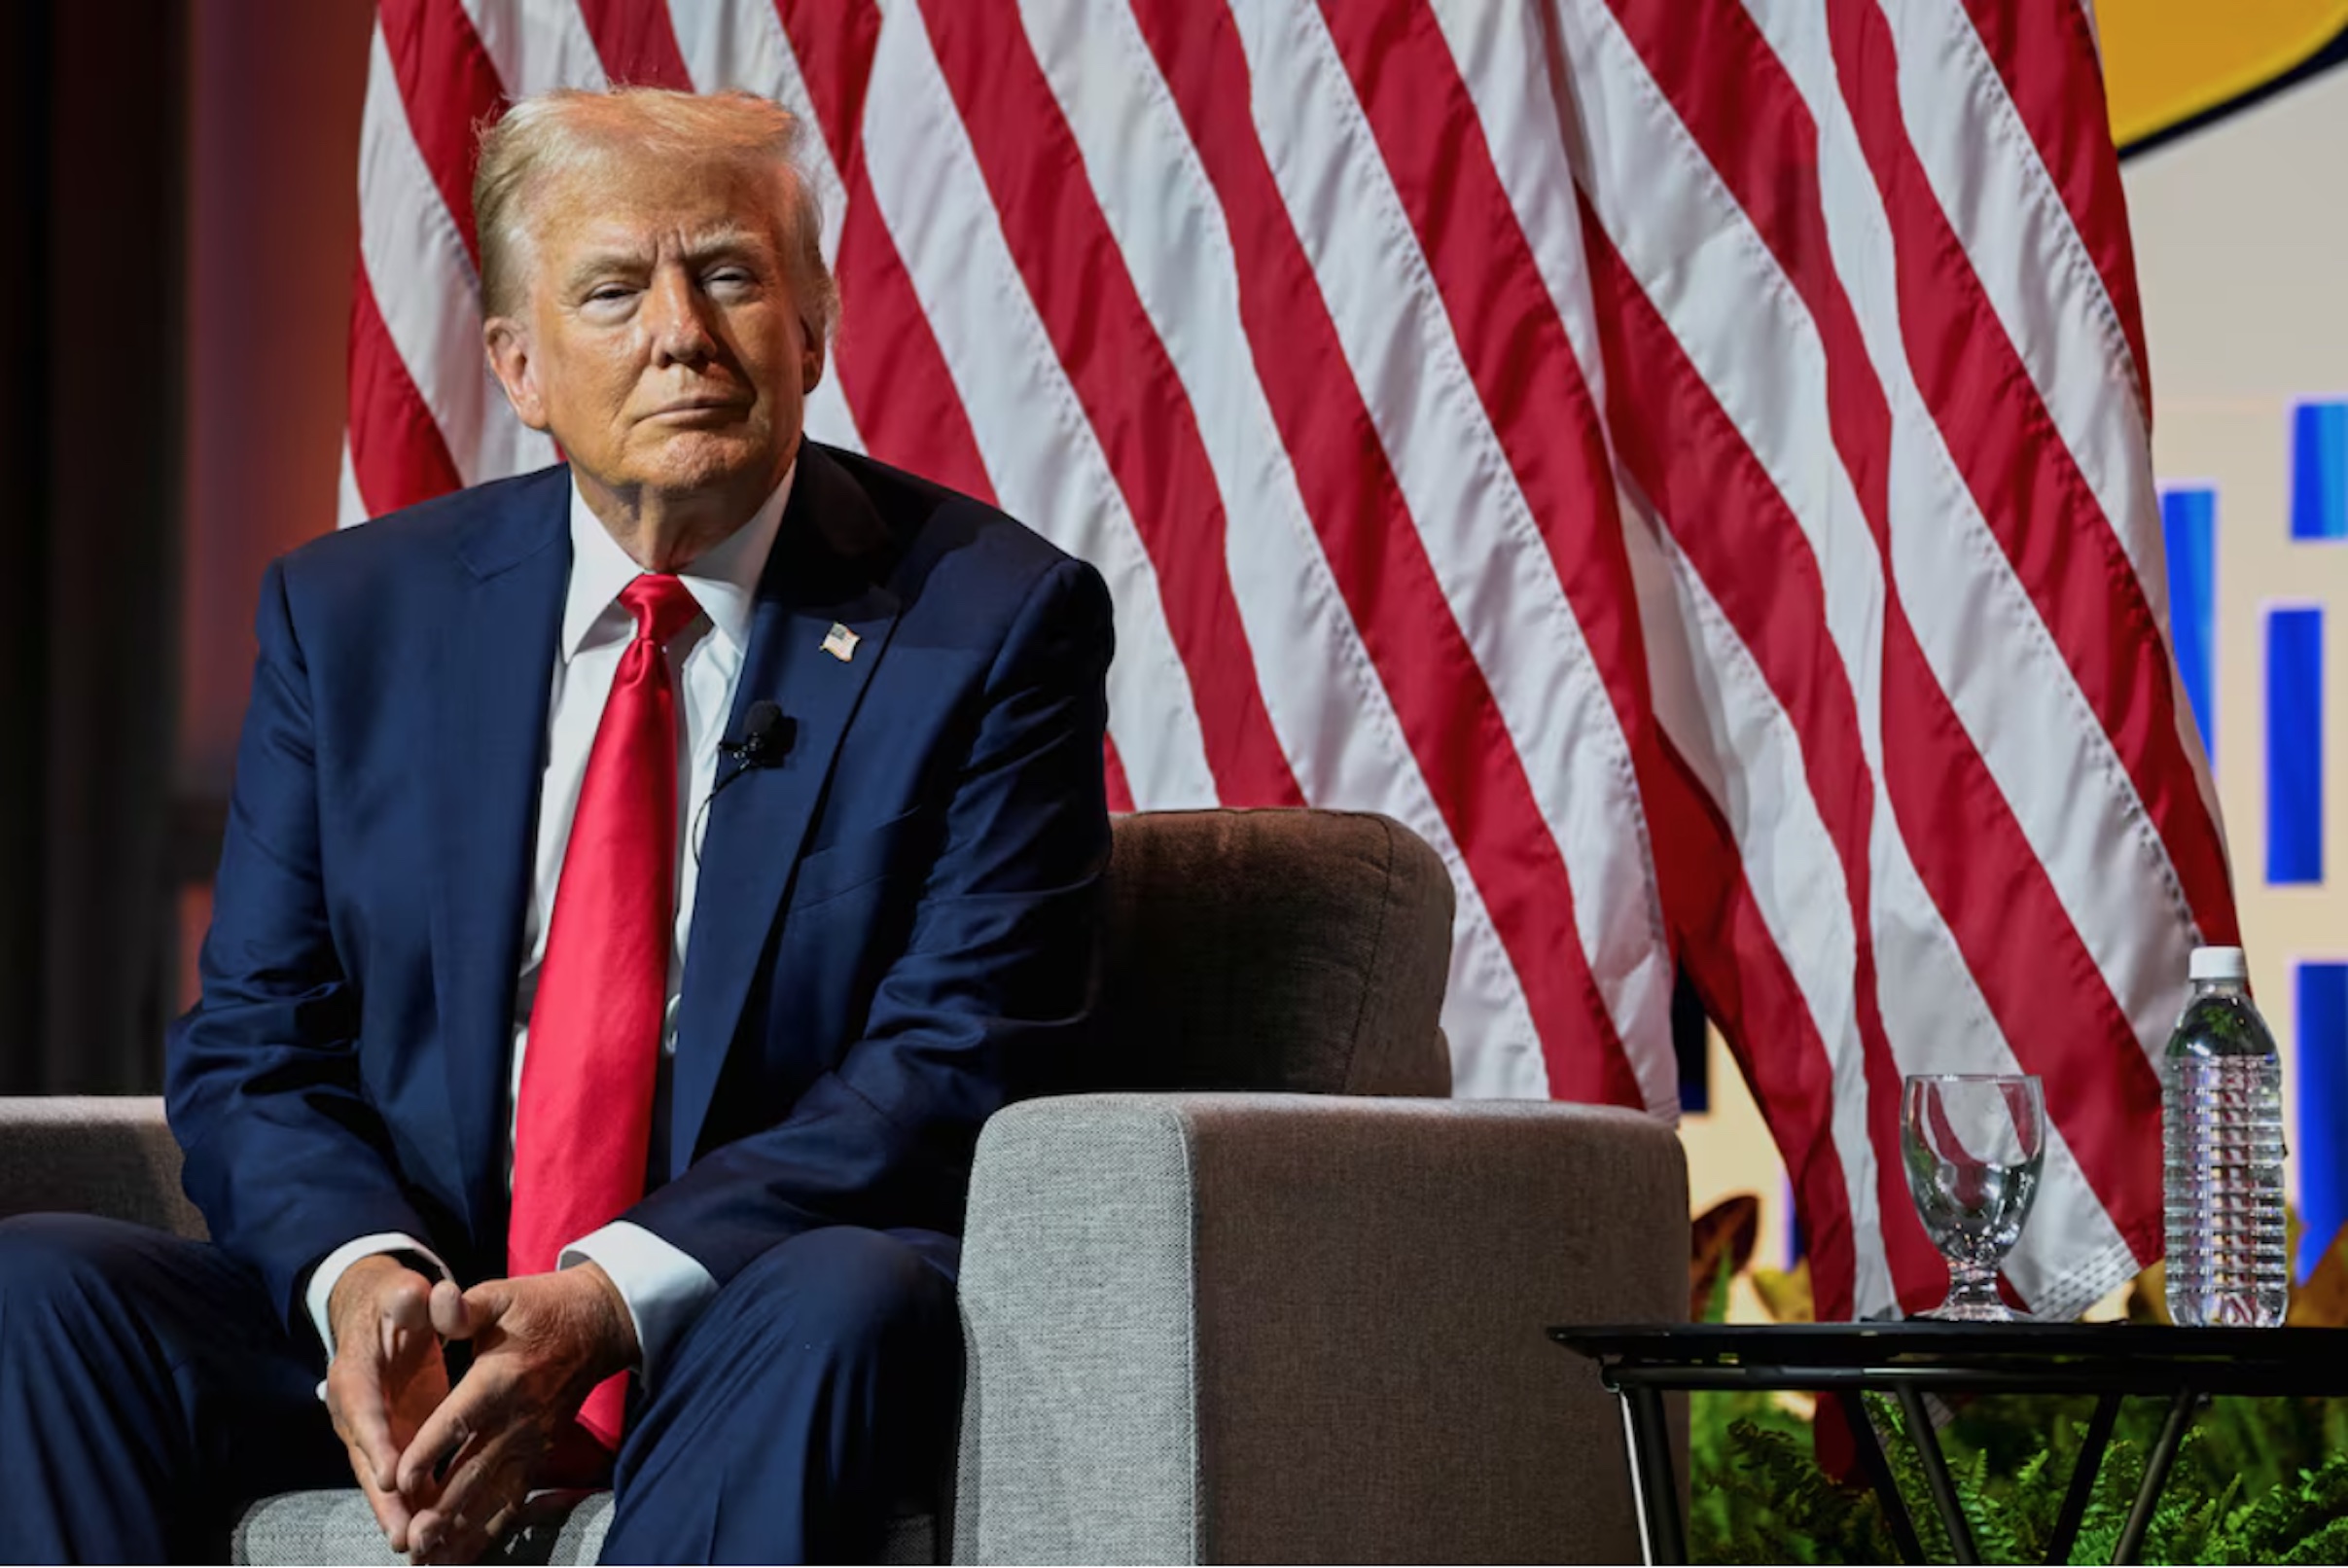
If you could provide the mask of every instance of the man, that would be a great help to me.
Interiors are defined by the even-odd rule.
[[[169,1042],[169,1108],[210,1247],[95,1220],[40,1217],[0,1226],[0,1555],[129,1560],[220,1553],[219,1528],[253,1495],[356,1477],[395,1548],[437,1562],[480,1556],[537,1484],[616,1479],[607,1556],[621,1560],[869,1560],[893,1504],[936,1499],[960,1389],[955,1242],[976,1132],[992,1109],[1042,1082],[1086,1022],[1095,894],[1108,847],[1100,763],[1110,608],[1098,576],[983,505],[800,438],[836,309],[787,114],[758,98],[638,91],[553,94],[517,105],[485,136],[476,192],[489,362],[519,416],[557,441],[569,465],[439,500],[305,547],[271,567],[199,1001]]]

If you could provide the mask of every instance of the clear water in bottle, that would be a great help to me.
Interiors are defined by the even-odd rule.
[[[2248,994],[2246,970],[2240,948],[2202,948],[2192,954],[2192,991],[2163,1057],[2164,1177],[2167,1305],[2173,1321],[2189,1326],[2274,1326],[2283,1322],[2289,1283],[2279,1057],[2273,1039]]]

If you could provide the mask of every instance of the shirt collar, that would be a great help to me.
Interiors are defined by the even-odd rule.
[[[771,494],[747,522],[677,573],[716,630],[739,653],[746,651],[757,587],[769,555],[796,478],[796,460]],[[581,651],[606,612],[615,610],[620,593],[644,570],[620,547],[588,506],[574,478],[569,515],[572,561],[559,652],[566,664]]]

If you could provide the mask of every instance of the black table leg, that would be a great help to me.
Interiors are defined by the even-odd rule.
[[[2139,1560],[2143,1540],[2169,1471],[2195,1411],[2198,1396],[2190,1390],[2180,1390],[2174,1397],[2159,1438],[2147,1463],[2141,1486],[2115,1550],[2114,1563],[2132,1563]]]
[[[1915,1528],[1859,1390],[1843,1389],[1836,1395],[1863,1465],[1882,1506],[1897,1550],[1904,1562],[1921,1565],[1926,1559]]]
[[[1645,1560],[1651,1564],[1684,1564],[1688,1562],[1685,1527],[1680,1512],[1668,1425],[1660,1392],[1653,1387],[1632,1385],[1618,1388],[1624,1410],[1631,1475],[1641,1517]]]
[[[2051,1565],[2069,1562],[2121,1403],[2122,1395],[2108,1393],[2100,1396],[2075,1465],[2046,1561]]]
[[[1954,1559],[1959,1564],[1978,1564],[1979,1556],[1921,1392],[1911,1384],[1900,1384],[1898,1396],[1932,1496],[1947,1533]]]

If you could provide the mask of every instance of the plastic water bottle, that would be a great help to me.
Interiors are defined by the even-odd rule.
[[[2284,1320],[2289,1285],[2279,1056],[2271,1035],[2248,994],[2245,957],[2239,947],[2202,947],[2190,956],[2190,996],[2166,1049],[2163,1063],[2164,1177],[2167,1306],[2174,1322],[2189,1326],[2277,1326]]]

